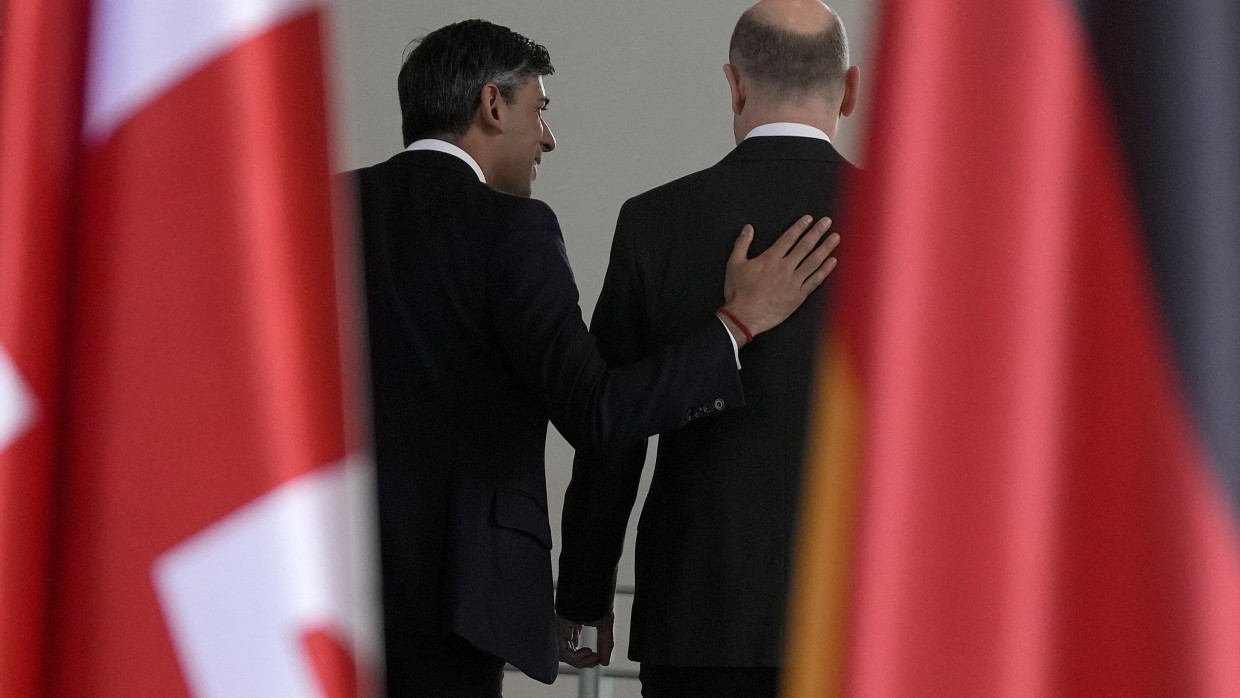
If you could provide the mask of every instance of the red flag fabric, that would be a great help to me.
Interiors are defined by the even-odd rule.
[[[16,697],[39,694],[47,633],[48,592],[55,475],[52,465],[57,456],[56,421],[62,406],[61,347],[65,339],[67,244],[65,233],[72,219],[72,201],[76,190],[86,29],[85,4],[60,2],[6,2],[0,37],[0,683]],[[53,43],[44,39],[54,34],[61,39]]]
[[[371,467],[359,449],[354,392],[357,325],[348,274],[351,242],[334,231],[319,8],[308,0],[261,0],[257,2],[121,0],[72,3],[14,0],[6,4],[0,126],[0,593],[0,681],[6,696],[39,695],[355,695],[379,657],[371,562]]]
[[[854,192],[831,335],[824,348],[789,644],[787,695],[915,696],[920,695],[1240,695],[1240,521],[1199,431],[1179,377],[1142,240],[1142,225],[1113,113],[1076,8],[1066,1],[889,0],[883,8],[866,170]]]

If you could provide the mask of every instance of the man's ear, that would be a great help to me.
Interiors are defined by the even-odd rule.
[[[480,89],[480,103],[474,119],[484,131],[493,132],[503,132],[505,125],[507,105],[498,87],[492,83],[487,83]]]
[[[859,68],[855,65],[850,67],[846,73],[844,92],[840,110],[841,116],[848,117],[855,109],[859,91]]]
[[[740,115],[744,108],[746,99],[745,91],[740,73],[736,67],[730,64],[724,64],[723,68],[726,76],[731,94],[731,102],[732,110],[735,115]]]

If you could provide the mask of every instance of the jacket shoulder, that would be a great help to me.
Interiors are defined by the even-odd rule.
[[[669,205],[674,205],[688,196],[709,191],[715,187],[720,176],[720,163],[710,167],[682,176],[632,197],[625,202],[622,208],[656,208]]]

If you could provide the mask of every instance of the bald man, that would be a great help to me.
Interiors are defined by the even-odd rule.
[[[643,697],[776,696],[783,657],[785,619],[816,343],[827,283],[783,324],[753,343],[739,373],[749,404],[741,409],[661,435],[652,484],[641,514],[636,545],[636,582],[628,656],[640,663]],[[695,328],[692,320],[715,306],[732,240],[724,233],[750,221],[756,229],[754,246],[763,250],[799,215],[838,217],[839,184],[852,168],[832,145],[840,120],[855,108],[859,71],[849,63],[845,30],[835,13],[817,0],[764,0],[746,11],[735,26],[724,71],[730,89],[736,147],[716,165],[634,197],[622,207],[614,236],[609,268],[590,328],[608,362],[623,365],[677,342]],[[561,620],[561,656],[567,661],[584,662],[576,641],[580,624],[599,626],[599,646],[589,662],[609,663],[612,646],[612,613],[618,562],[647,450],[646,442],[616,451],[578,452],[564,507],[557,604]],[[847,237],[847,225],[837,219],[832,228]]]

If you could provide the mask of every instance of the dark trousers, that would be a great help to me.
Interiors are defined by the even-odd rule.
[[[641,663],[639,675],[643,698],[775,698],[779,695],[779,669],[774,667],[684,667]]]
[[[475,647],[455,634],[423,635],[388,633],[385,638],[386,648],[386,684],[388,698],[500,698],[502,691],[504,660]]]

